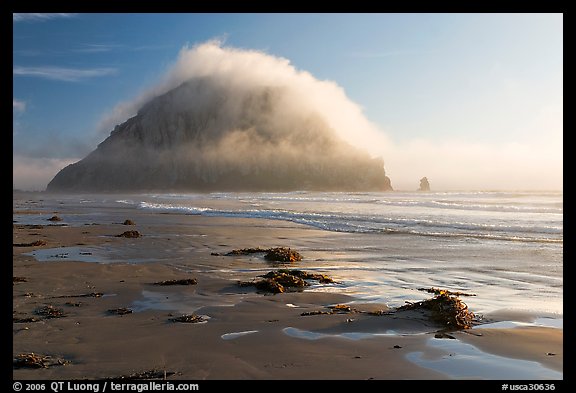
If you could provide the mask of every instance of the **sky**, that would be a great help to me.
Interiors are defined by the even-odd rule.
[[[395,190],[416,191],[421,177],[428,177],[432,190],[563,190],[563,14],[497,14],[493,13],[343,14],[124,14],[13,14],[13,187],[41,191],[60,169],[85,157],[112,132],[111,119],[121,122],[117,109],[137,99],[160,83],[175,65],[184,50],[216,39],[225,47],[259,51],[276,58],[286,59],[296,70],[308,72],[318,80],[336,83],[382,136],[378,141],[356,138],[359,146],[369,146],[370,154],[384,158],[385,168]]]

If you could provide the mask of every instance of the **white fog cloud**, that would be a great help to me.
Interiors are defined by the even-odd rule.
[[[17,189],[32,191],[38,191],[45,190],[47,184],[56,174],[59,170],[72,163],[78,161],[78,158],[34,158],[17,155],[13,155],[13,187]]]

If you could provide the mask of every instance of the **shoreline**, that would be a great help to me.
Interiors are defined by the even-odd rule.
[[[85,222],[81,225],[31,227],[15,222],[13,228],[13,244],[45,240],[47,245],[34,247],[13,247],[13,276],[26,279],[13,284],[13,307],[19,317],[31,317],[39,307],[51,305],[64,311],[65,317],[13,324],[13,355],[32,352],[66,359],[70,364],[39,369],[14,369],[14,379],[90,379],[111,378],[154,369],[175,372],[169,379],[455,379],[467,377],[449,373],[453,365],[441,363],[454,348],[443,348],[442,343],[455,342],[472,345],[483,354],[532,362],[541,379],[561,379],[563,366],[563,329],[541,326],[488,329],[476,328],[449,333],[457,339],[435,339],[434,332],[440,329],[416,312],[399,318],[375,317],[364,313],[302,316],[303,312],[324,309],[329,305],[354,302],[355,296],[337,291],[325,292],[310,291],[265,295],[257,293],[253,288],[240,288],[234,283],[254,276],[256,271],[275,269],[257,258],[215,256],[210,254],[239,248],[288,246],[296,249],[325,244],[326,240],[345,235],[331,233],[287,222],[252,219],[173,215],[132,210],[111,209],[109,213],[116,216],[116,223]],[[119,258],[137,255],[155,259],[149,251],[172,242],[179,258],[191,260],[187,264],[171,261],[172,248],[160,262],[122,263],[75,262],[68,256],[55,261],[41,262],[26,254],[34,250],[61,247],[93,247],[123,251]],[[192,312],[210,317],[204,324],[170,323],[172,317]],[[153,282],[192,277],[197,278],[197,285],[157,288]],[[143,238],[129,239],[115,237],[126,230],[139,230]],[[517,314],[504,312],[491,319],[495,321],[521,320]],[[355,307],[364,311],[387,307],[379,303],[361,304],[356,302]],[[131,307],[135,312],[125,315],[111,315],[108,310]],[[121,225],[125,219],[135,219],[136,226]],[[240,276],[230,274],[230,266],[244,273]],[[66,216],[66,205],[53,214]],[[442,371],[426,361],[440,361]],[[306,270],[306,260],[293,267]],[[101,297],[77,297],[100,292]]]

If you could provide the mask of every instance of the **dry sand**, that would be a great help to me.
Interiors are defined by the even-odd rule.
[[[209,379],[450,379],[452,374],[418,366],[406,358],[408,353],[420,353],[423,359],[440,359],[450,354],[427,344],[438,328],[419,312],[374,316],[365,313],[301,316],[305,311],[326,310],[325,306],[352,301],[349,296],[337,293],[305,292],[265,295],[248,288],[239,288],[235,283],[239,278],[201,267],[233,264],[237,257],[211,255],[212,252],[252,246],[297,245],[300,239],[314,237],[321,242],[325,232],[294,224],[245,219],[235,219],[187,216],[187,229],[192,234],[186,240],[199,267],[193,275],[167,263],[109,263],[77,262],[66,258],[42,263],[26,254],[34,250],[60,247],[104,245],[125,247],[127,255],[146,254],[154,240],[146,237],[147,225],[165,219],[165,227],[154,229],[169,236],[182,230],[177,217],[141,212],[135,217],[118,216],[118,225],[51,226],[33,227],[15,223],[13,227],[13,244],[45,240],[47,245],[32,247],[13,247],[13,276],[26,279],[13,284],[14,318],[39,317],[33,313],[40,307],[50,305],[62,309],[67,316],[25,323],[13,323],[13,356],[33,352],[67,360],[69,364],[37,369],[20,368],[13,371],[13,379],[96,379],[122,376],[153,369],[174,372],[170,379],[202,380]],[[563,371],[563,330],[544,327],[475,330],[450,333],[460,341],[471,344],[489,354],[538,362],[551,370]],[[209,322],[194,324],[170,322],[182,313],[169,307],[182,296],[207,306],[198,309],[197,314],[209,316]],[[146,304],[146,295],[155,294],[157,307],[124,315],[111,315],[107,310]],[[192,277],[198,280],[198,285],[159,287],[151,284],[157,281]],[[145,235],[137,240],[114,237],[126,230],[139,230]],[[360,310],[386,309],[385,305],[354,305]],[[120,225],[125,218],[135,219],[137,226]],[[93,293],[103,293],[102,297],[78,297]],[[297,268],[306,269],[303,262]],[[362,332],[366,337],[358,339]]]

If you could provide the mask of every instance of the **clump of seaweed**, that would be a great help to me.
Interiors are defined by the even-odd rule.
[[[366,312],[368,315],[375,316],[391,315],[392,313],[391,311],[381,310],[373,310],[375,311],[370,311]]]
[[[24,277],[13,276],[13,284],[16,283],[23,282],[27,282],[27,279]]]
[[[90,297],[99,298],[103,296],[103,293],[97,292],[90,292],[92,293],[87,293],[75,295],[64,295],[51,297],[54,298],[86,298]]]
[[[285,272],[276,271],[272,271],[260,277],[272,280],[280,284],[285,287],[289,287],[302,288],[309,285],[304,279],[298,276]]]
[[[116,237],[133,238],[137,238],[141,237],[141,235],[138,231],[134,230],[132,231],[126,231],[121,234],[117,235],[116,236]]]
[[[27,243],[13,243],[13,246],[16,247],[28,247],[39,246],[43,246],[47,245],[47,242],[44,240],[38,240],[33,242]]]
[[[135,225],[135,222],[129,219],[126,219],[123,223],[123,225]]]
[[[338,304],[333,306],[326,306],[331,311],[316,310],[314,311],[304,312],[300,314],[302,316],[323,315],[342,314],[357,313],[361,312],[347,305],[342,304]]]
[[[55,215],[51,217],[46,220],[54,222],[61,221],[62,221],[62,218],[58,217],[60,216]]]
[[[304,312],[299,315],[303,316],[322,315],[327,315],[334,314],[330,311],[315,310],[315,311]]]
[[[164,370],[152,369],[153,370],[148,370],[141,372],[135,372],[131,374],[111,378],[107,378],[107,380],[140,380],[161,379],[165,379],[169,377],[177,374],[176,372]]]
[[[294,262],[302,260],[302,256],[298,252],[294,251],[289,248],[281,247],[277,247],[279,248],[274,248],[268,249],[264,257],[267,261],[284,262]]]
[[[357,311],[356,310],[347,305],[341,304],[340,304],[333,306],[329,306],[329,308],[331,308],[334,314],[335,313],[349,313],[355,311]]]
[[[13,315],[13,323],[32,323],[40,321],[41,320],[37,318],[32,316],[33,317],[29,317],[19,318]]]
[[[430,293],[433,293],[434,295],[447,294],[453,296],[476,296],[476,294],[470,294],[462,292],[455,292],[433,287],[429,288],[418,288],[418,290],[423,291]]]
[[[178,279],[161,281],[153,283],[153,285],[167,286],[178,285],[196,285],[198,281],[194,278],[190,278],[192,279]]]
[[[107,311],[109,314],[116,315],[123,315],[130,314],[134,311],[132,309],[126,308],[118,308],[114,309],[110,309]]]
[[[45,227],[42,225],[32,224],[34,225],[18,225],[15,227],[19,227],[29,229],[42,229]]]
[[[231,251],[224,255],[230,256],[241,255],[248,255],[256,253],[262,253],[267,251],[268,250],[264,249],[257,247],[259,248],[253,248],[235,249]]]
[[[286,291],[285,286],[276,281],[272,279],[265,279],[263,280],[257,281],[252,284],[257,288],[255,289],[257,289],[261,291],[268,292],[276,294],[277,293],[283,293]]]
[[[259,276],[264,278],[263,280],[244,282],[239,282],[238,284],[243,287],[250,286],[254,286],[261,291],[273,293],[283,293],[290,289],[297,290],[303,290],[305,287],[310,285],[305,279],[316,280],[323,283],[335,283],[329,276],[318,274],[313,274],[299,270],[280,269],[276,271],[271,271],[264,275]]]
[[[293,269],[279,269],[276,273],[284,273],[301,278],[305,280],[315,280],[319,282],[324,284],[329,283],[335,283],[335,281],[330,277],[326,275],[310,273],[305,271]],[[264,277],[275,272],[271,272],[266,275],[262,277]]]
[[[431,288],[428,292],[437,293],[433,298],[422,301],[401,306],[396,310],[406,310],[423,309],[431,312],[430,319],[452,329],[466,329],[470,328],[475,317],[473,313],[468,310],[468,306],[458,298],[458,292],[452,292],[435,288]],[[467,293],[466,296],[474,296]]]
[[[32,353],[24,353],[16,356],[13,361],[13,368],[17,369],[22,368],[47,368],[51,366],[64,365],[71,363],[66,360],[58,358],[56,359],[52,358],[51,356]]]
[[[177,317],[172,318],[169,320],[173,322],[188,323],[197,323],[204,322],[207,320],[201,316],[194,314],[186,314],[188,315],[184,315]]]
[[[35,310],[35,314],[43,317],[47,319],[56,318],[60,318],[65,317],[63,310],[57,308],[51,305],[45,305],[47,306],[40,307]]]
[[[225,255],[229,256],[242,255],[248,255],[258,253],[265,253],[264,257],[267,261],[280,262],[294,262],[302,260],[302,256],[298,252],[286,247],[280,247],[265,249],[259,247],[255,248],[236,249],[229,252]]]

